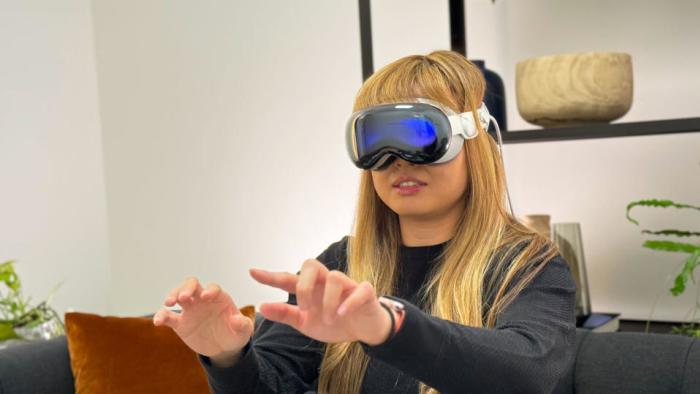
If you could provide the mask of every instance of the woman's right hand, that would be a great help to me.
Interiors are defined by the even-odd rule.
[[[171,290],[164,301],[164,305],[170,307],[178,303],[183,308],[179,314],[164,307],[154,315],[153,321],[156,326],[166,325],[172,328],[188,347],[202,355],[210,357],[221,357],[225,355],[234,355],[241,351],[249,341],[255,328],[252,320],[241,313],[229,295],[216,284],[209,284],[204,290],[196,278],[190,277],[184,281],[182,285]]]

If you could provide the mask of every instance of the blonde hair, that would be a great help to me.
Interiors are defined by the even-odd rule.
[[[473,327],[493,327],[497,316],[504,309],[544,266],[535,262],[548,262],[559,252],[551,241],[522,224],[506,210],[504,171],[495,140],[479,126],[478,137],[464,142],[468,180],[464,195],[465,209],[456,226],[455,233],[438,258],[439,262],[422,289],[422,297],[431,315]],[[353,111],[379,104],[419,97],[434,99],[458,112],[475,111],[484,98],[485,82],[479,69],[462,55],[449,51],[435,51],[427,55],[406,56],[383,67],[364,82],[356,96]],[[374,285],[378,295],[393,295],[397,273],[397,256],[401,241],[398,215],[381,202],[374,188],[370,170],[364,170],[361,175],[353,233],[348,239],[347,258],[347,275],[357,282],[368,281]],[[369,360],[358,342],[326,344],[319,377],[318,393],[359,393]],[[498,272],[487,284],[494,292],[492,305],[482,305],[487,297],[482,292],[487,271]],[[420,394],[437,393],[434,389],[420,382]]]

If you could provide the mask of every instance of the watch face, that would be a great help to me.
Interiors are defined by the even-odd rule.
[[[391,308],[396,311],[400,311],[404,309],[404,305],[402,303],[384,296],[383,296],[378,299],[378,300]]]

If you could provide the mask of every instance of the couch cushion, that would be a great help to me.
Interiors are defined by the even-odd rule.
[[[696,393],[700,392],[700,339],[695,339],[689,349],[685,366],[682,393]]]
[[[17,345],[0,351],[0,394],[74,394],[74,383],[65,335],[47,340],[41,340],[29,341],[25,344]]]
[[[593,393],[639,394],[648,393],[697,393],[700,373],[700,357],[699,340],[679,335],[638,333],[634,332],[593,332],[580,336],[574,374],[575,392],[584,394]],[[690,355],[696,358],[694,362],[689,362]]]

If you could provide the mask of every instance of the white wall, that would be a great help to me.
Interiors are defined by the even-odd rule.
[[[116,314],[148,313],[159,309],[167,292],[189,275],[224,286],[240,305],[286,298],[286,293],[257,284],[247,274],[250,267],[297,272],[303,260],[315,257],[329,245],[350,232],[360,172],[348,163],[343,134],[354,96],[362,81],[357,3],[352,2],[276,2],[96,1],[94,11],[110,224],[112,273],[110,287]]]
[[[517,214],[549,213],[554,222],[581,222],[594,310],[620,312],[627,318],[647,318],[654,300],[660,295],[654,319],[683,320],[694,303],[697,287],[691,285],[681,297],[671,297],[667,292],[685,255],[651,251],[640,246],[647,237],[640,235],[640,229],[625,220],[625,207],[631,201],[648,198],[665,198],[700,206],[700,133],[505,145],[504,150],[513,203]],[[626,122],[700,116],[700,79],[696,75],[700,62],[696,41],[700,34],[696,20],[700,12],[700,3],[690,0],[668,2],[627,0],[614,2],[604,1],[545,0],[507,1],[474,0],[467,2],[468,53],[470,58],[485,58],[487,66],[502,75],[506,86],[509,130],[538,128],[519,117],[515,100],[515,64],[520,60],[549,54],[590,51],[622,51],[632,54],[634,79],[634,98],[631,110],[617,122]],[[647,228],[700,229],[700,215],[692,212],[636,208],[633,212]],[[673,272],[668,282],[663,282]]]
[[[0,204],[0,259],[17,258],[29,294],[40,300],[59,279],[67,279],[54,302],[61,313],[65,308],[125,315],[149,313],[159,308],[166,292],[190,274],[225,287],[241,305],[285,298],[283,292],[256,285],[246,272],[252,266],[291,271],[351,230],[359,171],[347,162],[342,131],[361,77],[357,2],[231,3],[168,1],[96,1],[90,2],[4,2],[0,28],[5,55],[0,70],[0,172],[3,189]],[[680,256],[642,249],[640,230],[624,220],[624,206],[631,200],[651,197],[668,198],[698,205],[700,134],[672,135],[510,145],[505,147],[507,171],[517,214],[549,212],[555,221],[574,221],[582,223],[594,310],[622,312],[627,317],[644,319],[667,274],[678,265]],[[469,58],[481,58],[512,87],[515,61],[532,56],[583,50],[627,50],[634,56],[635,96],[632,110],[620,122],[696,115],[698,55],[690,49],[698,28],[691,22],[698,9],[694,2],[607,2],[471,0],[467,2]],[[449,43],[445,4],[426,11],[426,3],[414,0],[392,10],[392,3],[372,1],[376,69],[399,56],[447,47]],[[698,221],[675,212],[640,210],[635,214],[652,228],[671,226],[692,228]],[[693,288],[681,299],[662,297],[655,318],[681,319],[692,303]],[[518,118],[513,89],[507,89],[510,128],[534,128]],[[399,21],[434,21],[434,28],[398,26]],[[105,210],[109,218],[109,249]]]
[[[53,298],[52,304],[61,314],[68,308],[91,312],[107,311],[108,250],[100,123],[98,114],[91,14],[89,0],[58,1],[0,1],[0,46],[3,52],[0,71],[0,261],[17,259],[16,268],[23,283],[24,294],[35,304],[45,299],[56,284],[65,281]]]
[[[450,34],[448,1],[420,0],[372,0],[370,4],[374,71],[378,70],[385,65],[404,56],[416,54],[426,54],[434,50],[450,48]]]

